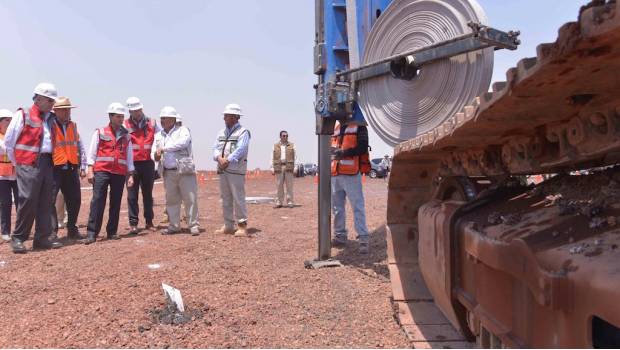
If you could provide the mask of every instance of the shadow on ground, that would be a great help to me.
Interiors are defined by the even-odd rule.
[[[352,266],[364,270],[371,269],[378,275],[389,279],[389,272],[387,264],[387,253],[386,230],[385,225],[381,225],[370,233],[370,250],[369,254],[360,254],[358,250],[360,245],[356,239],[349,239],[346,246],[343,248],[336,248],[340,251],[332,258],[339,260],[343,265]]]

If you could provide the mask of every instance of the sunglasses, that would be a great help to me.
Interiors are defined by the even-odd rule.
[[[280,137],[288,137],[288,135],[283,135]]]

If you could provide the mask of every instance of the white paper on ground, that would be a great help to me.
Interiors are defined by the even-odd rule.
[[[176,306],[179,311],[184,312],[184,306],[180,290],[177,289],[164,283],[162,283],[162,289],[163,287],[165,293]]]

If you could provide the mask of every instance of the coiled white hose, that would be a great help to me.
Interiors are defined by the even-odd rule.
[[[448,118],[459,112],[476,97],[487,90],[491,81],[493,64],[493,48],[468,53],[426,65],[421,68],[418,76],[410,81],[396,79],[388,75],[360,82],[358,101],[366,119],[380,137],[391,146],[429,131],[436,127]],[[451,39],[471,32],[467,22],[487,23],[486,15],[476,0],[394,0],[376,22],[367,38],[363,60],[363,64],[374,62],[386,57]]]

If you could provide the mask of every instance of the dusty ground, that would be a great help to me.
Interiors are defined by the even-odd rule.
[[[205,231],[198,238],[185,234],[166,236],[151,232],[118,241],[101,241],[89,246],[74,244],[59,250],[13,255],[8,244],[0,244],[0,347],[69,347],[88,348],[111,347],[301,347],[305,348],[342,347],[366,348],[387,347],[408,347],[408,342],[395,321],[390,300],[391,293],[386,262],[384,222],[387,190],[384,180],[368,180],[365,187],[368,224],[372,234],[371,255],[364,257],[357,256],[355,241],[345,250],[334,249],[332,253],[346,265],[340,269],[304,270],[303,261],[316,255],[316,192],[312,177],[295,180],[297,208],[274,210],[270,204],[248,205],[253,238],[235,238],[231,236],[217,236],[212,233],[222,223],[217,181],[209,180],[200,185],[200,221]],[[203,317],[179,326],[154,324],[149,314],[151,309],[164,307],[162,281],[181,290],[187,307],[203,313]],[[275,190],[272,178],[247,180],[247,196],[274,196]],[[156,185],[156,223],[163,212],[163,186]],[[86,223],[90,191],[83,191],[83,203],[79,223]],[[125,203],[121,215],[120,235],[124,235],[128,227]],[[160,264],[160,269],[149,269],[148,264]],[[350,213],[348,227],[352,226]]]

